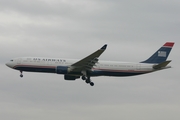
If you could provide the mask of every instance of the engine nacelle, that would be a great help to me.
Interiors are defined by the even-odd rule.
[[[68,75],[64,75],[64,79],[67,80],[77,80],[75,79],[80,78],[80,76],[76,76]]]
[[[68,72],[68,67],[66,66],[57,66],[56,71],[57,74],[67,74]]]

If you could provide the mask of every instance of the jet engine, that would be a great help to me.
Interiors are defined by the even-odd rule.
[[[66,66],[57,66],[56,71],[57,74],[68,74],[68,67]]]
[[[80,76],[67,75],[64,75],[64,79],[67,80],[77,80],[75,79],[80,78]]]

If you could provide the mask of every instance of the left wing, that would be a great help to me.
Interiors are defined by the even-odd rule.
[[[84,71],[91,70],[94,65],[98,62],[98,57],[106,50],[107,46],[107,44],[104,45],[104,46],[95,52],[88,56],[83,59],[82,59],[79,61],[75,63],[70,66],[71,71],[80,72]]]

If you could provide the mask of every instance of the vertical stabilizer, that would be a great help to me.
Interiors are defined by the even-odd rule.
[[[146,60],[140,63],[161,63],[165,61],[167,60],[165,59],[167,59],[172,48],[174,44],[174,42],[166,42],[159,50],[154,53],[151,57]]]

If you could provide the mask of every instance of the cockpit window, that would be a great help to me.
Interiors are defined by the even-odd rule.
[[[12,61],[13,63],[13,60],[9,60]]]

